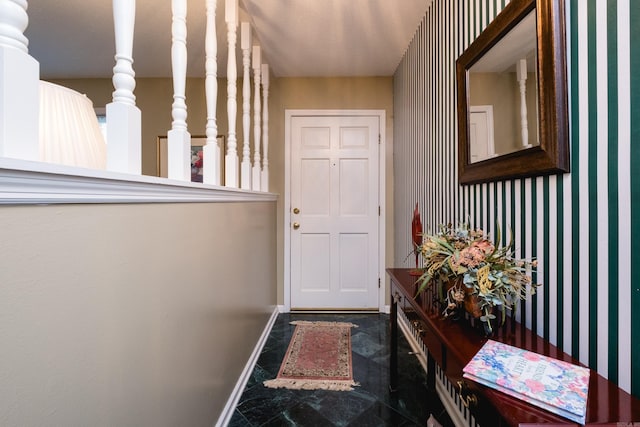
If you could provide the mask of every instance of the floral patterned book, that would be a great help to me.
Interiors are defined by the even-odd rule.
[[[489,339],[463,370],[464,377],[512,396],[581,424],[585,423],[590,369],[494,341]]]

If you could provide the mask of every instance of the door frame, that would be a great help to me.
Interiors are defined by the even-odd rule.
[[[284,240],[284,275],[284,303],[283,312],[291,312],[291,247],[290,243],[291,235],[291,138],[291,124],[294,117],[304,116],[308,117],[331,116],[343,117],[352,116],[377,116],[379,121],[378,168],[378,201],[380,209],[380,214],[378,218],[378,271],[379,279],[378,306],[379,312],[385,312],[386,285],[385,274],[385,246],[386,242],[385,235],[385,186],[386,180],[385,176],[386,154],[385,145],[386,137],[386,111],[377,109],[371,110],[327,110],[285,109],[285,173],[284,177],[285,185],[283,214]]]
[[[493,105],[476,105],[469,107],[469,114],[470,116],[469,121],[471,127],[472,117],[476,116],[483,115],[487,130],[486,139],[486,149],[487,157],[476,161],[480,161],[496,157],[495,151],[494,132],[494,126]],[[470,147],[474,144],[479,144],[478,140],[471,140],[470,136]],[[470,159],[471,161],[471,153],[469,153]]]

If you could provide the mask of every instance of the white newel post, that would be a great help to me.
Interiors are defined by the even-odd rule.
[[[527,70],[527,63],[526,59],[520,59],[516,64],[516,70],[517,78],[519,85],[521,104],[521,125],[522,147],[529,147],[531,146],[528,141],[528,122],[527,115],[526,92]]]
[[[238,14],[238,0],[226,0],[225,7],[225,20],[227,24],[228,51],[227,72],[227,87],[228,97],[227,101],[228,131],[227,152],[225,158],[225,186],[238,188],[239,165],[237,151],[236,123],[237,107],[237,84],[236,49]]]
[[[187,181],[191,180],[190,136],[186,124],[187,112],[185,91],[186,79],[186,64],[187,50],[186,43],[187,29],[186,24],[187,0],[172,0],[172,46],[171,53],[173,78],[174,100],[172,107],[172,128],[168,133],[167,145],[168,161],[168,178]]]
[[[260,95],[261,51],[260,46],[253,46],[253,57],[252,59],[254,75],[254,161],[252,171],[252,190],[257,191],[261,191],[261,164],[260,147],[261,135],[260,120],[261,108]]]
[[[251,39],[251,29],[248,21],[241,23],[241,46],[243,57],[243,145],[241,167],[241,177],[240,181],[242,189],[251,189],[251,172],[250,149],[250,94],[251,90],[250,83],[250,61]]]
[[[141,175],[141,111],[136,105],[133,91],[136,85],[133,64],[132,52],[136,5],[134,0],[113,0],[113,9],[116,52],[115,56],[116,64],[113,69],[112,81],[115,89],[112,96],[113,100],[106,106],[107,126],[107,169],[113,171]]]
[[[0,70],[0,137],[0,157],[9,157],[30,160],[39,160],[39,63],[28,54],[28,41],[23,32],[28,27],[27,0],[0,0]]]
[[[269,68],[268,64],[262,64],[262,77],[263,103],[262,138],[263,141],[262,146],[263,156],[261,182],[261,191],[265,192],[269,192],[269,177],[268,154],[268,122],[269,118],[268,105],[269,83]]]
[[[206,144],[203,150],[203,182],[208,184],[221,185],[221,148],[218,144],[217,139],[217,94],[218,90],[217,79],[217,47],[216,26],[215,22],[216,14],[216,0],[206,0],[206,14],[207,18],[205,42],[205,50],[206,54],[205,67],[206,76],[205,81],[206,106],[207,110],[206,135]]]

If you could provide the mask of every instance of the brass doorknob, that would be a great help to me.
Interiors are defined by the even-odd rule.
[[[294,208],[293,211],[294,214],[299,214],[300,212],[299,208]]]
[[[293,224],[293,228],[297,230],[298,228],[299,230],[300,224],[298,222],[294,222]]]

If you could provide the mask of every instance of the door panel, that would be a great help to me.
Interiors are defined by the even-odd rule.
[[[300,209],[308,216],[314,215],[328,217],[330,214],[329,210],[330,206],[330,161],[327,159],[301,159],[300,177],[301,183],[301,187],[306,190],[300,194]]]
[[[367,258],[360,255],[368,252],[369,241],[368,234],[362,233],[354,233],[350,234],[344,233],[339,235],[340,243],[340,289],[343,291],[366,291],[366,285],[361,279],[362,272],[367,270]]]
[[[330,289],[330,256],[326,256],[330,253],[331,249],[330,234],[316,234],[306,233],[301,235],[300,251],[306,255],[305,257],[300,259],[302,277],[300,281],[301,287],[301,292],[328,292]]]
[[[293,309],[378,309],[378,303],[378,141],[379,127],[378,116],[321,116],[317,117],[293,117],[291,123],[292,138],[291,163],[291,305]]]
[[[369,196],[368,191],[367,180],[369,175],[368,166],[368,160],[364,159],[342,159],[340,162],[340,172],[339,205],[341,217],[350,216],[358,216],[362,217],[367,216],[369,204],[368,203]]]

